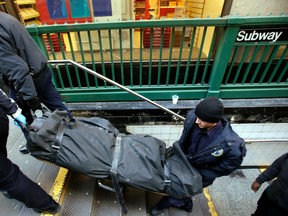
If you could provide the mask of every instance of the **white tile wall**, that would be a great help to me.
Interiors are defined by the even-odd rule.
[[[258,123],[256,124],[231,124],[232,128],[245,140],[274,139],[288,139],[288,123]],[[127,125],[127,131],[134,134],[147,134],[155,137],[164,141],[168,146],[172,145],[175,141],[179,139],[183,129],[183,125]]]
[[[271,164],[274,160],[286,152],[288,152],[288,142],[272,142],[255,142],[246,144],[247,150],[247,154],[242,164],[245,165],[267,165]],[[245,140],[279,139],[283,139],[288,140],[288,123],[267,123],[263,124],[231,124],[232,128]],[[155,137],[164,141],[167,145],[167,147],[172,145],[175,141],[179,139],[183,129],[183,125],[128,125],[126,128],[128,132],[135,134],[147,134]]]
[[[288,123],[259,123],[255,124],[231,124],[232,128],[244,139],[288,139]]]

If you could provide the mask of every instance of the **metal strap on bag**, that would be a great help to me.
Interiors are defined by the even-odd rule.
[[[168,160],[168,156],[172,153],[170,151],[167,155],[167,153],[165,153],[164,170],[164,176],[165,174],[164,184],[164,192],[168,190],[168,188],[171,184],[170,173],[170,168]]]
[[[121,141],[123,134],[119,134],[116,138],[116,140],[114,152],[113,159],[110,171],[112,181],[113,185],[116,195],[124,213],[125,214],[129,213],[128,212],[126,204],[123,196],[121,184],[120,186],[118,179],[118,174],[117,170],[119,159],[121,147]]]
[[[164,182],[165,186],[167,186],[171,185],[170,174],[170,169],[168,161],[166,160],[164,163],[164,170],[165,178]]]
[[[51,146],[52,160],[55,162],[57,158],[57,154],[59,153],[61,144],[62,142],[63,137],[65,129],[66,123],[65,119],[63,119],[61,123],[59,128],[58,129],[57,133],[55,137],[54,144],[52,145]]]

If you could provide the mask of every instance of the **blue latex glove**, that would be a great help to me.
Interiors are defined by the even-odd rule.
[[[23,124],[24,125],[26,125],[26,117],[24,115],[20,114],[17,118],[14,119],[14,124],[19,127],[21,126],[17,123],[19,122]]]

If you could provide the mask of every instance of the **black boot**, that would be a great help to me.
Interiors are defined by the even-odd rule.
[[[51,207],[43,209],[38,209],[34,208],[33,210],[38,213],[49,214],[56,214],[60,211],[61,207],[57,202],[53,201],[53,203]]]
[[[184,198],[180,199],[171,197],[169,196],[165,196],[158,202],[156,206],[152,208],[150,212],[152,216],[158,216],[163,215],[164,210],[167,209],[172,206],[178,208],[182,209],[187,212],[192,212],[193,208],[193,203],[191,198]]]
[[[150,212],[151,216],[158,216],[165,215],[163,213],[165,209],[158,209],[156,205],[155,207],[152,208]]]
[[[167,196],[164,196],[151,210],[150,212],[151,216],[159,216],[163,215],[164,210],[169,208],[171,205],[170,201],[169,203],[169,198],[171,197]]]

